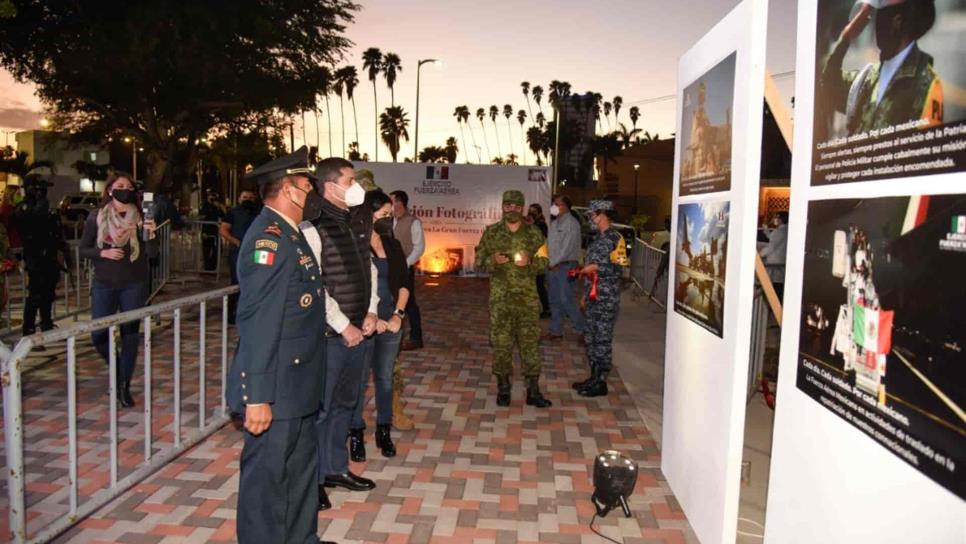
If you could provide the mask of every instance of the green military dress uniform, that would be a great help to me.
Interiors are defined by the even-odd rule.
[[[539,299],[536,287],[536,276],[545,272],[549,264],[545,238],[537,227],[522,222],[515,232],[511,231],[505,219],[486,229],[475,251],[477,268],[488,273],[490,277],[489,309],[490,313],[490,339],[494,354],[493,372],[502,383],[508,384],[513,371],[513,354],[515,346],[520,353],[522,372],[528,383],[528,390],[535,389],[538,394],[537,381],[541,373],[541,362],[539,350]],[[504,203],[524,204],[523,194],[518,191],[505,191],[503,199]],[[518,266],[514,261],[516,256],[524,254],[530,256],[530,263],[525,266]],[[510,259],[508,263],[498,264],[493,261],[493,256],[503,254]],[[503,406],[509,403],[509,392],[505,391],[506,402],[497,402]]]

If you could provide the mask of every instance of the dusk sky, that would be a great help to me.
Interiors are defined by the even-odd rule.
[[[476,2],[432,0],[361,0],[362,8],[346,34],[355,44],[344,61],[355,64],[360,72],[360,84],[356,92],[361,150],[372,155],[374,142],[372,86],[362,69],[361,52],[370,46],[400,55],[404,67],[396,84],[395,99],[409,113],[411,139],[415,128],[416,60],[437,57],[443,66],[423,65],[420,104],[420,147],[442,145],[448,136],[462,137],[452,114],[455,107],[466,104],[474,114],[477,108],[510,104],[515,111],[528,109],[520,88],[521,80],[546,88],[552,79],[571,82],[573,92],[599,91],[609,101],[617,94],[625,99],[619,121],[630,127],[628,109],[635,104],[642,110],[638,127],[665,137],[674,131],[675,90],[678,58],[737,4],[739,0],[667,0],[615,1],[545,0]],[[796,5],[795,0],[771,0],[769,4],[768,70],[781,75],[776,81],[786,100],[791,98],[793,83]],[[42,107],[29,85],[16,84],[6,72],[0,72],[0,131],[39,128]],[[333,153],[342,147],[338,97],[331,99]],[[389,92],[382,77],[376,83],[380,112],[389,105]],[[500,148],[506,156],[510,148],[505,118],[498,118]],[[511,120],[512,149],[520,156],[522,144],[519,122]],[[486,126],[491,155],[497,154],[494,128],[487,118]],[[346,140],[353,141],[352,109],[346,104]],[[321,153],[328,154],[327,122],[321,119]],[[464,129],[467,143],[459,145],[477,162],[471,134]],[[479,124],[474,115],[470,121],[479,147],[485,147]],[[310,145],[316,144],[315,123],[310,114],[306,139]],[[413,154],[413,141],[403,143],[400,160]],[[389,152],[381,146],[379,160],[389,160]],[[296,129],[296,146],[302,141],[301,130]],[[550,117],[546,96],[543,111]]]

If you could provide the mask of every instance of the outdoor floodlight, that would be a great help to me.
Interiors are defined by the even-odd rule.
[[[619,452],[612,450],[608,450],[597,456],[594,463],[593,480],[595,490],[592,496],[592,500],[600,517],[605,517],[608,513],[619,505],[622,509],[626,517],[631,517],[628,500],[634,489],[638,475],[638,467],[636,463]]]

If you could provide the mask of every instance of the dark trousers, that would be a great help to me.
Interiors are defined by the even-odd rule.
[[[229,323],[235,323],[239,293],[236,293],[228,296],[228,315]],[[234,251],[229,254],[230,276],[231,286],[238,285],[237,268],[237,260],[238,254]]]
[[[348,461],[347,438],[350,425],[357,403],[366,360],[370,355],[373,345],[372,338],[367,338],[360,344],[352,348],[347,347],[341,336],[326,337],[326,358],[325,381],[323,385],[323,404],[315,422],[318,442],[318,471],[319,483],[323,482],[326,475],[342,474],[348,471]]]
[[[546,282],[547,278],[545,274],[536,275],[536,286],[541,305],[541,313],[543,314],[550,311],[550,306]]]
[[[240,475],[237,505],[237,536],[239,544],[288,543],[317,543],[317,517],[318,499],[316,483],[317,468],[315,414],[299,418],[273,420],[268,430],[256,437],[246,431],[240,461]]]
[[[410,276],[410,280],[413,286],[405,310],[407,319],[410,325],[410,340],[414,342],[423,342],[423,333],[421,323],[421,313],[415,297],[415,267],[411,266],[409,269]]]
[[[92,289],[91,315],[93,319],[133,310],[143,307],[146,301],[148,286],[146,282],[137,283],[122,287],[114,287],[94,282]],[[120,382],[130,381],[133,376],[140,338],[139,331],[140,320],[120,324],[121,342],[117,377]],[[104,360],[109,363],[109,329],[101,329],[92,333],[92,342],[95,348]]]
[[[202,248],[203,254],[204,270],[208,271],[212,271],[217,268],[218,242],[218,236],[210,234],[202,234]]]
[[[366,360],[363,376],[360,382],[360,389],[352,421],[350,425],[352,429],[365,429],[364,410],[366,402],[366,391],[370,374],[373,378],[376,406],[376,425],[384,425],[391,424],[393,416],[392,407],[394,372],[394,364],[398,354],[402,335],[402,330],[395,333],[387,332],[375,335],[372,341],[373,345]]]
[[[22,332],[24,336],[36,333],[36,317],[39,311],[41,330],[46,331],[53,328],[52,307],[55,299],[56,289],[59,279],[59,268],[52,266],[43,266],[35,268],[28,268],[27,273],[28,284],[23,317]]]

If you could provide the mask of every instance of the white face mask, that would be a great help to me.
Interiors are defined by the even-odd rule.
[[[365,197],[365,189],[357,183],[353,182],[349,189],[343,189],[337,184],[335,185],[344,191],[343,200],[347,207],[354,207],[363,204]]]
[[[550,214],[553,216],[559,216],[560,214],[560,210],[558,206],[553,204],[550,208]]]

